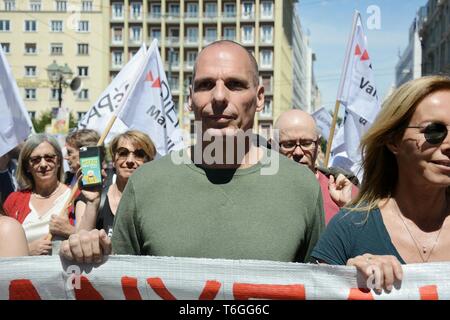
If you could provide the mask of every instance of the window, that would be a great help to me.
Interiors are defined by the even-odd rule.
[[[89,93],[88,89],[82,89],[78,94],[78,99],[81,100],[88,100],[89,98]]]
[[[77,54],[80,55],[88,55],[89,53],[89,45],[85,43],[81,43],[77,45]]]
[[[272,43],[273,41],[273,27],[271,26],[263,26],[265,25],[261,26],[261,42],[266,43]]]
[[[140,3],[132,3],[131,6],[131,15],[132,19],[133,19],[137,20],[143,18],[141,17],[142,11],[142,4]]]
[[[186,6],[186,16],[191,18],[195,18],[198,17],[198,4],[196,3],[187,3]]]
[[[253,26],[243,26],[242,31],[242,42],[245,43],[253,43],[254,39],[253,32]]]
[[[51,46],[50,50],[50,54],[53,55],[62,55],[63,53],[63,44],[61,43],[51,43],[50,46]]]
[[[272,67],[273,54],[271,50],[261,50],[261,66],[268,67]]]
[[[113,19],[123,19],[123,4],[121,3],[113,3],[112,6],[112,15]]]
[[[121,67],[123,63],[123,52],[121,51],[113,51],[112,53],[112,57],[113,61],[112,62],[113,66],[117,67]]]
[[[0,31],[6,32],[4,31],[10,31],[10,21],[8,20],[0,20]]]
[[[205,37],[207,41],[211,41],[211,42],[216,40],[217,36],[217,29],[215,28],[205,28]]]
[[[161,29],[159,28],[151,28],[150,30],[150,34],[152,39],[156,39],[160,40],[161,38]]]
[[[56,3],[56,11],[61,12],[66,12],[67,10],[67,1],[63,0],[57,0]]]
[[[266,1],[262,1],[264,2],[261,2],[261,16],[264,18],[273,18],[273,2]]]
[[[168,59],[172,66],[178,66],[179,64],[179,53],[178,51],[169,49],[168,54]]]
[[[54,32],[62,32],[63,30],[63,21],[59,20],[52,20],[51,23],[51,31]]]
[[[39,0],[30,0],[30,10],[33,11],[41,11],[41,1]]]
[[[81,32],[89,32],[89,21],[85,20],[82,20],[78,21],[78,30],[76,31]]]
[[[236,7],[234,3],[225,3],[224,6],[224,17],[233,18],[236,16]]]
[[[26,88],[25,91],[25,99],[30,100],[35,100],[36,98],[36,89],[34,88]]]
[[[245,18],[252,18],[254,17],[254,13],[253,9],[254,5],[252,2],[243,2],[242,7],[242,17]]]
[[[3,51],[5,54],[9,54],[10,52],[10,43],[1,43],[1,47]]]
[[[36,32],[37,30],[37,24],[35,20],[25,20],[25,31],[28,32]]]
[[[264,106],[263,110],[262,110],[261,114],[265,116],[272,116],[272,101],[268,99],[265,99]]]
[[[31,119],[35,119],[36,113],[36,111],[28,111],[28,113]]]
[[[81,77],[87,77],[89,74],[88,69],[89,71],[89,67],[87,66],[79,66],[78,69],[78,76]]]
[[[216,3],[205,3],[205,17],[209,18],[213,18],[217,17],[217,7]]]
[[[4,0],[4,10],[7,11],[14,11],[15,9],[15,0]]]
[[[86,113],[87,112],[79,111],[78,110],[77,115],[78,119],[82,119]]]
[[[112,42],[115,43],[122,43],[123,39],[123,29],[121,28],[113,28],[113,33],[112,31],[113,37]]]
[[[235,40],[236,36],[236,31],[235,27],[224,27],[223,38],[223,39],[228,40]]]
[[[156,18],[160,18],[161,16],[161,4],[151,4],[150,11],[151,9],[150,13],[151,17]]]
[[[178,3],[170,3],[169,6],[169,17],[173,17],[178,18],[180,15],[180,7]]]
[[[25,66],[25,76],[29,77],[33,77],[36,76],[36,66]]]
[[[172,77],[168,77],[169,86],[172,91],[179,91],[179,79],[178,75],[172,75]]]
[[[169,28],[169,42],[178,42],[179,40],[179,28]]]
[[[37,52],[37,48],[36,43],[25,43],[25,53],[28,54],[36,54]]]
[[[193,67],[198,54],[197,51],[188,51],[186,54],[186,62],[187,66],[192,67]]]
[[[139,42],[141,41],[142,29],[141,27],[134,26],[130,28],[130,37],[131,41],[135,42]]]
[[[51,88],[50,93],[50,100],[58,100],[59,93],[57,88]]]
[[[198,27],[188,27],[186,31],[187,31],[187,42],[192,43],[196,43],[198,40]]]
[[[272,91],[272,77],[270,76],[262,76],[262,85],[264,86],[265,92],[266,93],[271,93]]]
[[[82,11],[84,12],[88,12],[92,11],[92,1],[82,1]]]

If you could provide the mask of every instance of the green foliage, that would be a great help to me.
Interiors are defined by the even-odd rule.
[[[37,117],[32,119],[32,122],[36,133],[41,133],[45,132],[45,130],[46,126],[51,124],[52,118],[52,112],[51,110],[47,110],[42,112],[41,111],[39,118]],[[69,115],[69,129],[73,128],[77,126],[77,122],[75,117],[72,112]]]

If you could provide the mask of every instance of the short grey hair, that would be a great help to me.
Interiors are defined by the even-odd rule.
[[[42,143],[45,142],[49,143],[53,148],[58,158],[59,168],[57,175],[58,180],[61,182],[64,174],[63,163],[63,158],[62,151],[57,141],[54,137],[41,133],[30,136],[25,143],[19,155],[18,163],[18,167],[16,175],[17,181],[21,190],[33,190],[35,187],[35,182],[31,174],[28,169],[29,167],[29,161],[31,153]]]

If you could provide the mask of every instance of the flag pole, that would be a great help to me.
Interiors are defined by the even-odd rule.
[[[142,71],[132,84],[132,87],[128,90],[127,90],[119,108],[117,108],[115,112],[109,121],[102,134],[96,146],[102,146],[106,138],[113,126],[117,118],[118,113],[122,108],[128,98],[129,95],[133,90],[137,83],[139,78],[143,71]],[[75,200],[75,196],[79,189],[79,183],[81,176],[77,180],[77,182],[72,188],[70,196],[64,205],[58,216],[62,216],[66,215],[68,209]],[[143,66],[147,60],[147,55],[153,45],[153,42],[151,46],[146,53],[146,57],[143,62]],[[46,238],[46,239],[51,241],[53,236],[50,232]],[[144,70],[144,68],[141,69]]]
[[[357,21],[360,15],[360,14],[356,9],[353,18],[352,28],[347,45],[346,54],[344,59],[343,72],[341,77],[337,95],[333,117],[333,120],[331,125],[330,132],[328,139],[324,165],[326,167],[328,167],[329,158],[330,158],[332,144],[334,136],[335,129],[337,121],[340,104],[340,98],[342,94],[343,88],[343,84],[345,83],[345,79],[347,72],[352,47],[351,45],[353,41],[351,40],[354,38],[356,30]]]

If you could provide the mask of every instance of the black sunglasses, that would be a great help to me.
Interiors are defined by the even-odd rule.
[[[127,159],[130,153],[132,153],[136,159],[141,160],[142,160],[148,157],[147,156],[146,152],[142,149],[137,149],[133,151],[130,151],[129,149],[122,147],[118,149],[117,149],[116,153],[120,159]]]
[[[28,158],[31,165],[35,166],[41,163],[42,159],[43,159],[48,163],[52,163],[53,165],[56,161],[57,154],[46,154],[41,156],[41,155]]]
[[[420,131],[424,134],[425,139],[428,143],[432,145],[436,145],[442,143],[447,136],[448,132],[447,125],[440,123],[434,122],[424,126],[426,127],[420,126],[408,126],[408,128],[417,128],[424,129]]]

